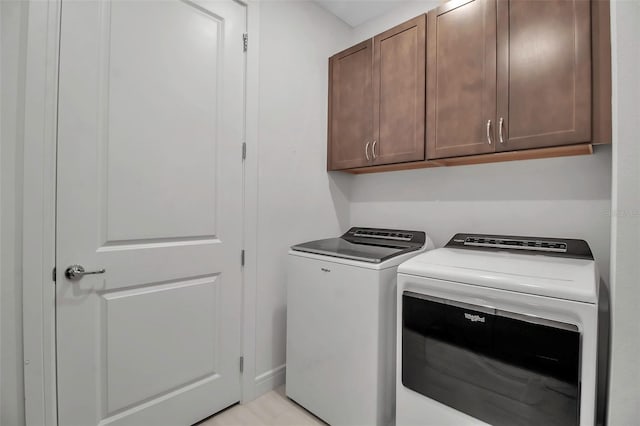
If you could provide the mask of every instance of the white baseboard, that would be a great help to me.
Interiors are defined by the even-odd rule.
[[[256,398],[272,390],[285,383],[286,375],[286,363],[277,367],[255,377],[255,384],[254,397]]]

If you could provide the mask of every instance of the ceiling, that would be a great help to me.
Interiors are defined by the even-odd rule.
[[[338,17],[350,26],[355,27],[369,20],[382,15],[388,12],[401,4],[407,3],[411,0],[312,0],[316,3]]]

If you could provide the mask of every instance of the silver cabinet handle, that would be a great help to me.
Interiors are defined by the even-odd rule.
[[[80,280],[83,276],[87,275],[102,274],[107,271],[103,268],[98,270],[92,271],[85,271],[84,267],[76,264],[77,265],[72,265],[68,267],[65,271],[65,277],[72,281],[76,281]]]
[[[503,132],[503,127],[504,121],[503,117],[500,117],[499,122],[499,141],[502,145],[504,143]]]
[[[491,131],[490,133],[491,125],[491,120],[490,118],[487,122],[486,127],[486,135],[488,144],[490,144],[492,143],[491,138]]]
[[[377,158],[376,151],[375,146],[376,148],[377,140],[374,140],[372,146],[372,150],[371,148],[373,159],[375,159]]]
[[[367,142],[365,146],[365,154],[367,161],[370,161],[370,158],[368,150],[370,142]]]

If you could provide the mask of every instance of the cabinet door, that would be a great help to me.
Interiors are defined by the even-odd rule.
[[[440,7],[429,12],[427,18],[427,158],[434,159],[494,152],[496,102],[496,17],[495,0],[471,0],[459,1],[453,0]]]
[[[369,164],[370,148],[373,139],[372,80],[372,65],[373,55],[372,40],[368,40],[329,58],[329,119],[328,170],[338,170],[365,166]]]
[[[371,152],[374,164],[386,164],[421,160],[425,159],[425,119],[425,49],[426,17],[422,15],[374,37],[373,87],[374,139]]]
[[[588,142],[591,138],[591,104],[590,5],[589,0],[498,0],[498,119],[503,121],[497,150],[513,150]]]

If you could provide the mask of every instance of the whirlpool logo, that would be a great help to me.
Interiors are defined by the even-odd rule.
[[[481,317],[481,316],[468,313],[464,313],[464,318],[474,323],[477,322],[485,323],[485,317]]]

